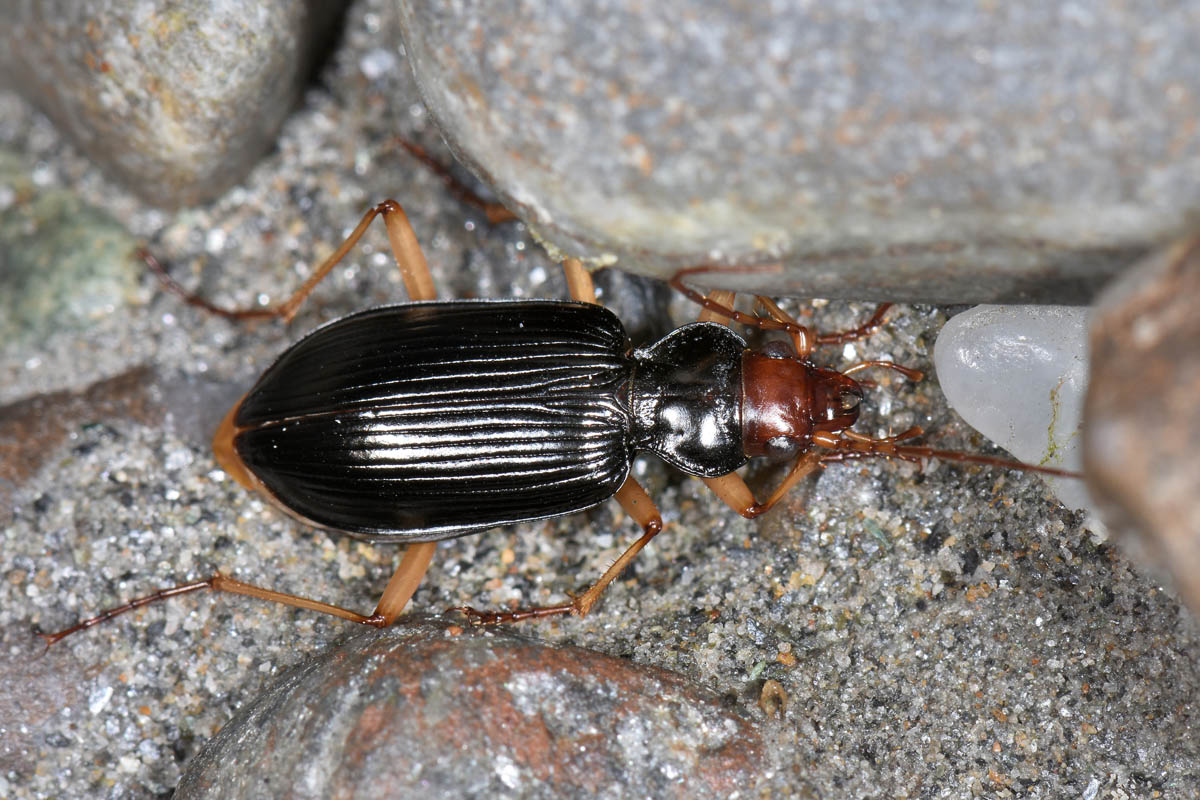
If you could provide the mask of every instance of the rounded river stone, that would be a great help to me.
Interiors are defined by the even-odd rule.
[[[758,777],[770,772],[756,725],[730,710],[719,696],[673,673],[575,647],[554,647],[502,630],[481,630],[438,621],[405,622],[383,632],[369,631],[290,671],[228,723],[190,763],[176,792],[177,799],[243,797],[336,798],[513,796],[723,797],[754,786]]]
[[[1179,231],[1200,209],[1200,142],[1193,125],[1200,112],[1200,7],[1194,3],[1058,4],[857,3],[821,4],[605,0],[577,3],[406,0],[400,3],[406,50],[422,94],[454,150],[544,239],[563,253],[663,278],[700,263],[738,270],[697,276],[698,282],[770,294],[938,302],[1086,302],[1106,279]]]

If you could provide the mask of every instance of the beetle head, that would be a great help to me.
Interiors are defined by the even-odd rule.
[[[858,381],[833,370],[819,368],[791,353],[768,347],[760,351],[748,351],[743,357],[743,393],[742,424],[744,453],[749,457],[766,457],[778,460],[791,459],[810,449],[814,432],[837,433],[850,427],[857,421],[863,393]]]

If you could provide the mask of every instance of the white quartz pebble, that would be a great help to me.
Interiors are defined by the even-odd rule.
[[[934,362],[939,383],[949,403],[965,421],[1022,461],[1074,470],[1081,470],[1080,427],[1088,376],[1087,331],[1089,308],[1066,306],[996,306],[980,305],[950,319],[939,335],[934,350]],[[1046,478],[1056,494],[1066,507],[1093,510],[1082,480]]]

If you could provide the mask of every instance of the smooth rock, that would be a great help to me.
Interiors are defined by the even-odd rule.
[[[514,796],[525,797],[727,797],[735,791],[750,792],[764,770],[763,745],[755,725],[727,709],[720,697],[672,673],[575,647],[554,647],[502,630],[488,631],[429,621],[408,622],[387,631],[364,633],[289,672],[229,722],[190,763],[174,796],[181,799],[242,797],[337,798]]]
[[[984,306],[961,313],[949,320],[939,334],[933,352],[938,381],[951,406],[968,423],[1023,462],[1081,471],[1080,434],[1084,394],[1088,384],[1087,327],[1089,308],[1054,306]],[[1082,480],[1045,478],[1064,505],[1077,509],[1094,509]]]
[[[883,3],[866,6],[609,1],[597,4],[400,1],[406,51],[426,103],[457,154],[550,244],[568,254],[664,278],[695,264],[760,265],[750,273],[697,275],[698,281],[769,293],[861,299],[957,302],[1086,302],[1107,278],[1184,227],[1200,208],[1200,140],[1190,126],[1200,113],[1200,6],[1185,1],[1149,6],[976,5]]]
[[[138,300],[140,279],[144,269],[134,256],[138,241],[103,211],[85,203],[67,190],[37,187],[28,166],[15,154],[0,150],[0,346],[43,339],[52,331],[63,329],[84,330],[99,317],[111,314]]]
[[[1094,363],[1086,401],[1083,451],[1090,486],[1113,528],[1128,533],[1172,573],[1181,594],[1194,612],[1200,613],[1200,346],[1200,237],[1191,237],[1146,260],[1109,289],[1098,302],[1089,334]]]
[[[212,3],[201,0],[157,0],[133,3],[114,0],[22,2],[7,10],[0,25],[0,82],[19,91],[111,175],[146,200],[168,209],[209,200],[242,178],[269,146],[303,86],[341,4],[308,0],[257,0],[245,3]]]

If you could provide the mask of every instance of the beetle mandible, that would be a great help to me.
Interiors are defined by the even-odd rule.
[[[891,369],[917,381],[922,373],[887,361],[863,361],[840,372],[819,367],[810,358],[815,348],[865,338],[880,327],[890,304],[882,304],[864,325],[844,331],[820,334],[802,325],[766,297],[756,297],[765,318],[732,309],[732,292],[703,295],[683,283],[686,277],[712,268],[685,269],[670,283],[704,308],[700,318],[645,348],[633,349],[617,316],[597,303],[590,275],[576,259],[563,262],[572,300],[436,302],[433,280],[407,216],[398,203],[389,199],[371,208],[344,242],[289,299],[271,309],[222,310],[181,288],[149,253],[142,255],[168,287],[190,303],[230,318],[279,317],[289,321],[314,288],[351,250],[377,215],[383,218],[411,303],[371,309],[331,321],[286,350],[226,416],[214,437],[214,452],[224,472],[303,522],[374,542],[409,543],[409,548],[371,615],[237,581],[220,573],[134,600],[44,638],[48,644],[150,602],[202,589],[233,592],[323,612],[380,628],[392,624],[410,598],[432,558],[434,542],[508,524],[573,513],[615,497],[643,532],[588,590],[559,605],[493,612],[457,608],[478,622],[492,623],[591,611],[605,589],[664,526],[657,507],[629,472],[636,452],[649,451],[686,474],[700,477],[732,510],[749,519],[767,512],[802,478],[829,462],[864,458],[945,459],[1075,477],[1063,470],[903,443],[923,433],[918,427],[881,439],[854,432],[864,391],[852,375],[868,368]],[[785,478],[765,500],[759,502],[735,470],[758,456],[792,462]],[[789,340],[754,348],[727,326],[729,320],[786,333]]]

